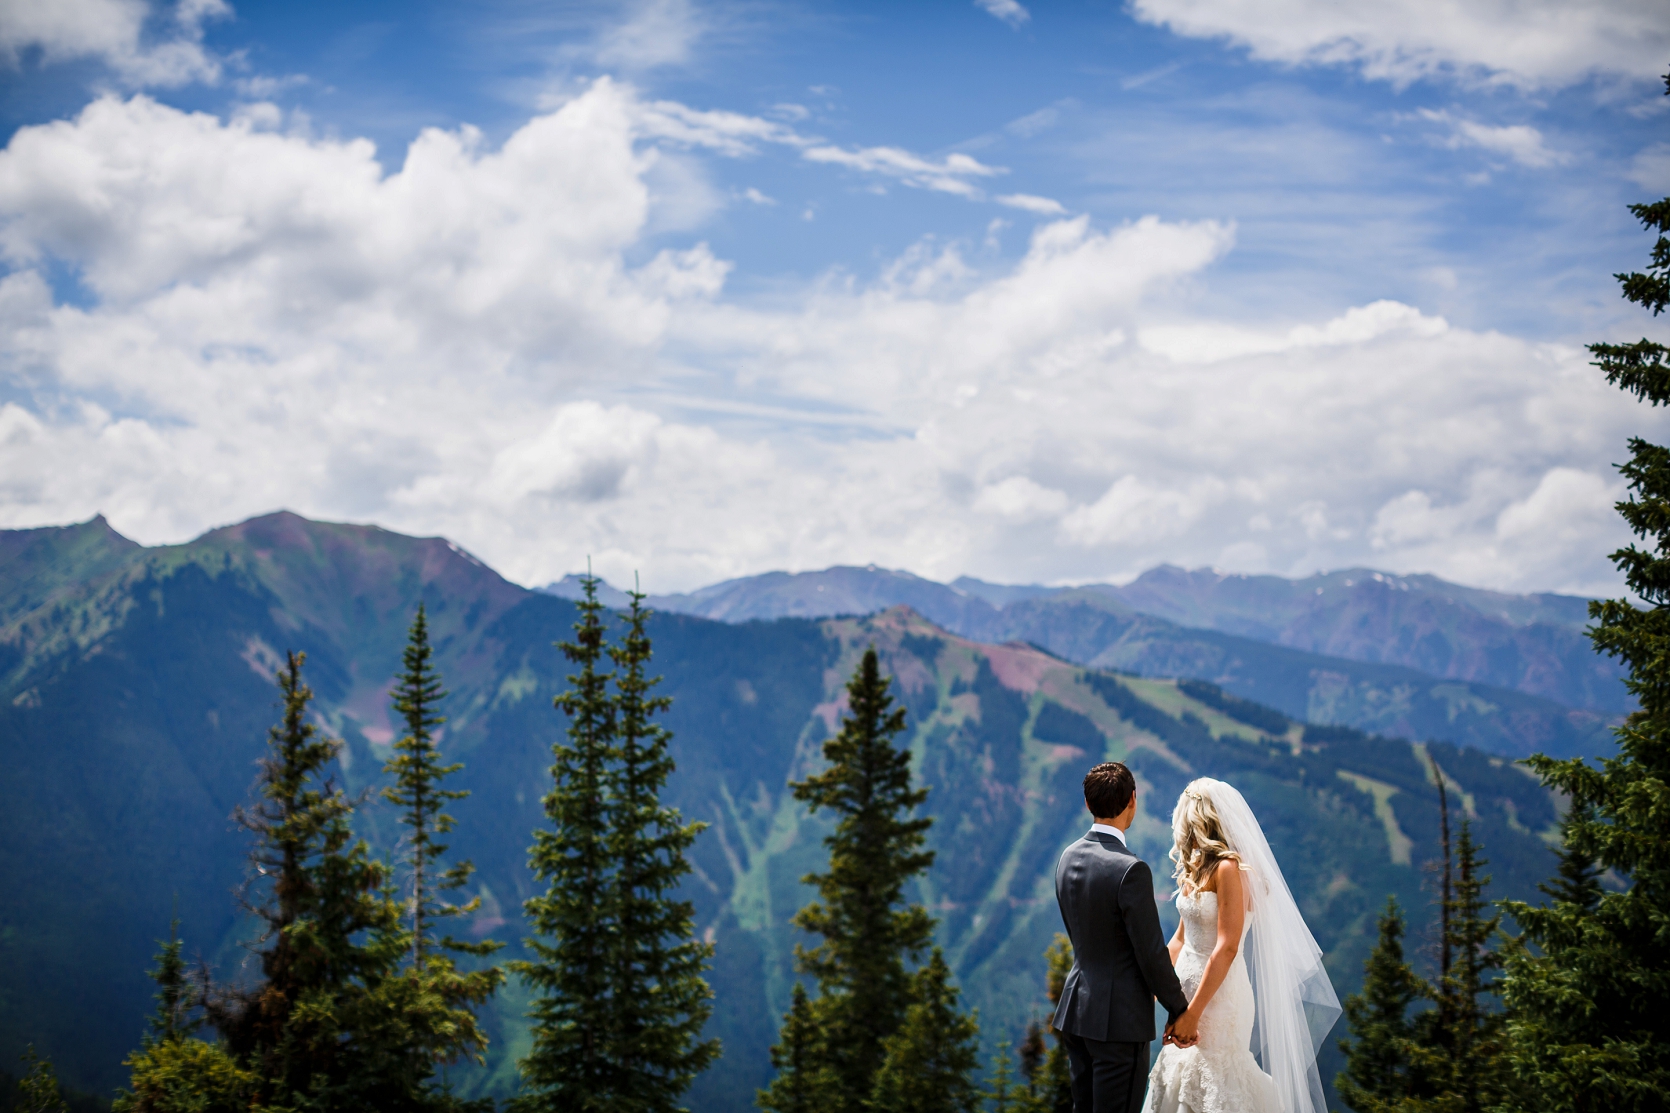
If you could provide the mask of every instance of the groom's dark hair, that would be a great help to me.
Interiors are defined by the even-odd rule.
[[[1134,776],[1126,766],[1119,762],[1104,762],[1093,767],[1086,775],[1083,782],[1083,790],[1086,803],[1093,816],[1100,818],[1113,818],[1123,813],[1130,804],[1136,788]]]

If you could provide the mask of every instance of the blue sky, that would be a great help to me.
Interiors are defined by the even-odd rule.
[[[935,576],[1066,582],[1127,577],[1160,561],[1292,574],[1359,563],[1513,589],[1608,590],[1622,439],[1664,424],[1593,381],[1581,344],[1664,330],[1618,298],[1611,272],[1640,265],[1648,244],[1624,205],[1670,192],[1670,15],[1657,3],[1392,2],[1359,12],[1308,0],[1134,0],[1130,3],[298,4],[71,0],[12,6],[0,19],[5,140],[0,171],[0,525],[31,526],[107,513],[125,533],[156,543],[277,507],[452,537],[523,582],[544,582],[584,562],[670,590],[751,572],[871,561]]]

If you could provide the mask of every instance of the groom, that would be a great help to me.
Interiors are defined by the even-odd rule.
[[[1068,1053],[1075,1113],[1139,1113],[1146,1090],[1150,1044],[1154,1037],[1153,1005],[1156,997],[1169,1013],[1166,1034],[1187,1006],[1159,924],[1150,868],[1126,847],[1126,832],[1136,816],[1136,787],[1133,775],[1121,762],[1107,762],[1092,767],[1083,782],[1085,802],[1094,822],[1088,833],[1063,851],[1055,873],[1058,903],[1075,955],[1051,1023]]]

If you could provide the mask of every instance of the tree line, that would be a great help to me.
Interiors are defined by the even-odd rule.
[[[555,705],[567,715],[566,737],[552,746],[551,787],[541,802],[548,825],[534,831],[529,866],[547,891],[526,901],[528,959],[496,964],[501,941],[461,939],[447,928],[479,908],[479,898],[458,902],[474,871],[470,861],[449,860],[450,805],[469,794],[446,786],[463,764],[445,761],[439,746],[444,692],[421,603],[412,623],[391,700],[405,728],[383,770],[390,780],[379,796],[397,811],[404,832],[392,861],[378,856],[351,826],[364,801],[349,797],[330,774],[343,745],[314,725],[302,653],[290,652],[276,676],[284,710],[269,734],[252,801],[236,813],[253,842],[241,903],[261,929],[250,949],[259,977],[221,982],[205,964],[188,965],[177,919],[155,959],[156,1008],[141,1046],[126,1059],[131,1081],[113,1102],[116,1113],[322,1113],[355,1109],[487,1113],[494,1102],[455,1095],[444,1071],[449,1064],[483,1061],[488,1038],[477,1013],[514,974],[531,989],[532,1049],[519,1061],[520,1087],[507,1106],[518,1113],[584,1110],[672,1111],[691,1082],[720,1052],[716,1041],[700,1039],[712,996],[703,975],[713,948],[694,937],[694,908],[675,893],[689,866],[684,855],[704,825],[686,822],[659,798],[672,770],[668,733],[655,719],[670,703],[655,694],[644,596],[634,592],[614,644],[591,579],[572,636],[559,647],[575,669]],[[15,1104],[32,1112],[68,1109],[49,1066],[31,1055]]]

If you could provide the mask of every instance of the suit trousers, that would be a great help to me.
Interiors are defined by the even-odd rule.
[[[1146,1095],[1150,1042],[1116,1042],[1096,1040],[1062,1032],[1060,1039],[1068,1055],[1072,1087],[1074,1113],[1140,1113]]]

